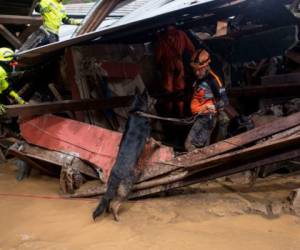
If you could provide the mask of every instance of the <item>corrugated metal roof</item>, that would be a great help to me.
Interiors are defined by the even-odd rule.
[[[149,1],[147,0],[125,0],[127,1],[123,1],[117,5],[113,11],[108,15],[98,28],[99,29],[106,27],[107,27],[113,24],[117,21],[133,12],[137,9],[144,5]],[[69,4],[65,5],[66,12],[67,12],[69,16],[79,18],[84,18],[92,9],[95,3],[83,3],[79,4]],[[75,28],[70,28],[62,27],[61,31],[60,32],[60,39],[64,40],[71,37],[73,33],[75,30]]]
[[[148,0],[128,0],[123,2],[122,2],[111,12],[109,16],[112,17],[114,16],[121,17],[125,16],[139,8],[144,5],[148,2],[150,1]]]
[[[151,34],[158,29],[168,24],[174,23],[178,21],[183,23],[186,22],[199,22],[202,18],[206,18],[206,14],[218,9],[224,5],[231,9],[239,9],[244,5],[253,0],[221,0],[199,1],[193,0],[195,1],[187,1],[191,4],[186,4],[186,1],[176,1],[178,5],[170,7],[172,11],[165,10],[154,12],[158,15],[154,16],[154,13],[149,13],[145,19],[137,21],[132,21],[123,25],[110,27],[102,29],[102,30],[86,34],[63,41],[44,46],[20,53],[19,56],[20,60],[26,63],[33,63],[42,60],[50,54],[53,53],[59,53],[59,51],[65,48],[76,44],[77,45],[81,44],[94,43],[101,41],[116,41],[121,42],[130,36],[136,42],[142,42],[137,40],[138,38],[147,39],[149,33]],[[229,11],[227,14],[232,15]],[[234,6],[240,6],[237,8]]]
[[[195,5],[204,4],[215,0],[151,0],[153,1],[148,1],[148,3],[141,7],[137,9],[133,12],[116,22],[114,25],[121,25],[132,22],[145,19],[174,11]]]
[[[12,15],[27,15],[31,14],[30,12],[32,4],[33,4],[34,0],[1,0],[0,3],[0,12],[1,14]]]
[[[141,16],[146,14],[147,12],[151,12],[156,9],[160,7],[169,2],[171,1],[169,0],[158,0],[146,1],[143,0],[139,1],[143,3],[144,4],[136,5],[137,8],[132,10],[129,12],[122,18],[116,22],[115,23],[114,25],[120,25],[124,24],[128,22],[137,16]],[[139,0],[135,1],[133,2],[139,2],[137,1]]]
[[[65,9],[68,14],[68,15],[73,16],[83,17],[87,15],[87,14],[91,9],[93,7],[94,3],[78,3],[76,4],[67,4],[65,5]]]
[[[148,0],[126,0],[117,5],[115,9],[110,13],[109,17],[119,17],[117,18],[123,17],[127,15],[138,8],[144,5],[144,4],[148,2]],[[85,17],[92,8],[93,7],[95,3],[78,3],[76,4],[66,4],[65,7],[66,11],[70,16]]]

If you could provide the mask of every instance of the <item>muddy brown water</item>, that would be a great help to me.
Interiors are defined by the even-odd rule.
[[[245,186],[236,186],[228,188],[227,184],[219,181],[197,185],[176,191],[168,196],[128,202],[120,212],[121,221],[117,223],[113,221],[111,216],[106,216],[94,222],[91,217],[91,213],[99,201],[92,199],[67,200],[58,198],[59,186],[58,180],[34,173],[30,178],[20,182],[15,181],[15,168],[12,161],[0,166],[0,250],[34,250],[41,249],[45,250],[108,249],[183,249],[274,249],[300,249],[300,218],[287,211],[282,211],[270,219],[264,213],[264,205],[271,202],[281,204],[292,188],[300,185],[300,177],[284,178],[272,178],[259,183],[252,188]]]

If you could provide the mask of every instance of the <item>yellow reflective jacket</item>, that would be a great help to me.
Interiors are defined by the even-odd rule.
[[[8,75],[5,69],[1,66],[0,67],[0,94],[2,94],[7,91],[6,95],[7,94],[14,99],[17,103],[22,104],[26,103],[25,102],[14,90],[10,88],[10,85],[7,79],[8,77]]]
[[[59,29],[61,25],[62,22],[68,24],[78,25],[80,24],[79,20],[74,20],[76,19],[69,18],[62,3],[61,3],[56,0],[41,0],[39,4],[37,6],[35,10],[40,13],[43,19],[43,25],[46,30],[50,32],[58,35]]]
[[[6,71],[1,65],[0,68],[0,94],[4,93],[2,92],[5,91],[9,86],[9,84],[7,80],[8,76]]]

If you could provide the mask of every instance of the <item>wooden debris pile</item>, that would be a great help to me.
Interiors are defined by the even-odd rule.
[[[131,198],[137,198],[155,194],[177,188],[241,172],[252,169],[257,169],[268,168],[271,164],[297,159],[300,155],[299,144],[300,146],[300,114],[299,112],[287,117],[279,118],[275,122],[261,126],[249,131],[228,139],[177,157],[167,162],[163,162],[150,167],[145,166],[143,173],[135,187]],[[105,189],[105,185],[85,190],[78,190],[72,197],[87,197],[104,194]]]

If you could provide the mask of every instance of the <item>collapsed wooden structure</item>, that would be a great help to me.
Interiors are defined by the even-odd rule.
[[[165,161],[162,157],[158,158],[149,165],[146,163],[142,166],[143,170],[139,180],[134,187],[134,191],[130,198],[136,198],[143,197],[185,186],[226,176],[245,171],[254,169],[261,170],[275,164],[296,159],[300,157],[300,111],[287,117],[279,118],[270,124],[266,124],[249,131],[216,143],[204,148],[195,150],[189,153],[184,154]],[[81,185],[84,179],[88,178],[99,179],[96,169],[101,170],[101,163],[97,165],[91,165],[79,154],[73,153],[73,155],[57,147],[55,151],[44,149],[24,143],[17,142],[9,148],[9,153],[21,159],[46,174],[54,175],[58,176],[60,172],[62,189],[69,192],[76,192],[68,197],[89,197],[101,195],[105,192],[105,180],[101,186],[98,181],[94,187],[87,189],[80,189],[76,191],[76,188],[63,188],[63,186],[80,188],[80,185],[75,185],[76,177],[65,178],[65,168],[72,168],[72,174],[76,173],[77,177],[81,175],[86,176],[81,178]],[[29,136],[24,134],[23,137],[30,141]],[[47,145],[40,142],[40,146],[46,147]]]
[[[33,104],[7,106],[7,117],[17,117],[29,119],[29,116],[53,113],[89,124],[121,132],[127,118],[127,107],[130,105],[135,88],[142,89],[145,85],[153,94],[159,87],[159,78],[154,63],[151,44],[143,44],[155,40],[156,30],[174,22],[176,16],[181,22],[180,29],[193,28],[199,36],[205,33],[201,28],[214,30],[217,22],[216,33],[206,39],[194,40],[196,47],[206,47],[213,52],[215,67],[221,71],[230,98],[234,107],[247,115],[261,109],[267,114],[274,104],[284,107],[286,112],[271,115],[272,121],[245,132],[215,143],[207,147],[159,161],[149,165],[144,164],[142,173],[134,188],[131,198],[145,197],[177,188],[253,169],[263,173],[273,165],[300,158],[300,105],[295,104],[291,109],[285,106],[288,100],[299,97],[300,82],[298,76],[299,66],[298,21],[284,6],[288,1],[279,2],[270,0],[258,1],[226,1],[222,0],[193,5],[186,8],[117,27],[92,33],[20,54],[21,62],[30,66],[44,65],[37,70],[39,75],[45,74],[45,79],[43,83],[45,96],[50,91],[52,99]],[[88,197],[102,195],[105,191],[105,178],[101,178],[101,164],[95,164],[75,151],[71,154],[58,148],[50,148],[32,139],[23,135],[26,142],[19,140],[8,148],[8,153],[13,155],[42,172],[49,175],[59,177],[62,190],[69,197]],[[241,14],[245,20],[237,25],[232,31],[221,28],[229,26],[228,17]],[[275,12],[283,18],[278,23],[270,13],[262,14],[273,3]],[[98,180],[94,187],[86,189],[83,183],[91,179]],[[159,124],[155,131],[155,138],[159,140],[162,133]],[[104,1],[106,10],[111,8],[110,1]],[[286,66],[285,70],[273,70],[282,65]],[[30,92],[26,89],[20,89],[24,96]],[[96,26],[96,20],[91,19],[91,26]],[[251,15],[257,8],[259,13]],[[254,22],[248,27],[249,20]],[[40,83],[41,78],[37,78],[36,82]],[[114,150],[119,146],[116,142]]]

